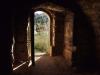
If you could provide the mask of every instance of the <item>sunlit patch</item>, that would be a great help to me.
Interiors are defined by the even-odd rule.
[[[29,68],[32,64],[32,60],[30,60],[28,66]]]
[[[13,62],[14,64],[14,50],[15,40],[14,35],[12,41],[13,41],[12,44],[11,53],[12,51],[12,59],[13,61],[12,66],[14,66]]]
[[[27,63],[25,62],[20,65],[12,69],[15,70],[16,70],[25,64]]]
[[[45,12],[41,11],[36,11],[35,14],[39,13],[37,14],[43,14]]]
[[[45,52],[43,53],[35,53],[35,61],[38,61],[42,56],[46,54]]]

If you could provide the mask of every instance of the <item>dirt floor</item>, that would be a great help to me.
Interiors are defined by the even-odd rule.
[[[25,69],[25,67],[19,70],[20,71],[15,71],[17,72],[13,75],[100,75],[99,72],[83,72],[85,71],[81,72],[76,71],[75,72],[76,68],[70,68],[72,67],[68,65],[66,60],[63,60],[65,59],[61,56],[52,57],[45,55],[42,56],[42,57],[37,60],[36,59],[35,66],[30,66],[29,68]]]

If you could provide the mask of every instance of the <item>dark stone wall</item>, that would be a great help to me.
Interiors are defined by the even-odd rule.
[[[64,44],[64,33],[63,35],[64,31],[64,21],[65,17],[64,14],[58,12],[58,13],[55,14],[55,47],[53,51],[54,54],[57,55],[62,55],[63,54]]]
[[[24,4],[22,0],[22,2],[17,0],[17,2],[12,0],[6,1],[8,0],[1,0],[0,3],[0,8],[2,11],[0,13],[0,19],[1,17],[0,23],[0,27],[1,25],[0,30],[0,36],[1,34],[0,38],[0,42],[1,40],[0,45],[1,45],[0,48],[0,75],[11,75],[13,67],[12,69],[12,65],[13,62],[12,57],[12,51],[11,53],[12,44],[13,40],[12,42],[13,35],[16,36],[15,39],[16,37],[16,43],[17,43],[21,40],[22,41],[24,41],[24,43],[20,48],[21,50],[24,44],[25,45],[26,42],[25,41],[26,38],[22,36],[25,35],[25,36],[27,35],[23,32],[27,32],[26,31],[23,26],[26,25],[26,13],[28,13],[28,12],[31,7],[30,8],[31,4],[29,0],[28,1],[27,3],[26,0]],[[19,50],[19,45],[18,47],[17,45],[17,49],[15,48],[17,50]],[[18,36],[21,37],[19,41],[19,39],[17,38]],[[22,33],[20,29],[20,28],[22,27]],[[22,26],[20,27],[18,29],[18,26]],[[24,47],[23,49],[25,49]],[[24,54],[23,56],[25,56]],[[22,4],[19,4],[20,3]]]
[[[73,45],[76,46],[76,52],[73,53],[73,64],[75,64],[86,69],[90,69],[97,68],[97,64],[98,65],[100,64],[99,60],[100,60],[99,52],[100,54],[99,49],[99,30],[100,32],[99,27],[99,13],[100,5],[99,7],[100,2],[97,0],[93,1],[95,0],[79,0],[81,1],[77,1],[75,6],[76,6],[74,9],[75,15],[74,16],[74,24],[73,39]],[[75,9],[76,8],[76,11]]]
[[[2,11],[0,13],[0,20],[1,18],[0,23],[0,75],[5,75],[3,74],[7,75],[5,74],[10,74],[12,70],[12,63],[11,65],[12,62],[11,53],[12,55],[11,51],[12,37],[12,19],[11,21],[12,17],[12,5],[9,1],[13,1],[12,0],[6,1],[6,2],[3,0],[1,0],[0,4],[0,8]],[[8,7],[5,7],[6,4]]]
[[[14,6],[13,13],[13,34],[15,39],[14,52],[14,65],[13,63],[14,67],[20,65],[22,63],[27,61],[28,59],[28,55],[27,40],[27,33],[28,19],[31,9],[31,2],[30,4],[27,0],[27,3],[26,0],[23,4],[23,2],[17,3],[20,1],[16,1],[15,8]]]
[[[88,16],[88,18],[90,20],[91,24],[88,25],[91,25],[92,28],[94,33],[94,37],[92,36],[90,39],[91,39],[91,41],[90,42],[91,43],[91,41],[93,42],[93,40],[94,40],[94,45],[93,45],[95,48],[94,51],[92,51],[92,52],[95,52],[95,55],[94,54],[90,58],[92,58],[95,57],[96,54],[97,61],[99,66],[100,65],[100,18],[99,17],[100,16],[100,13],[99,12],[100,12],[100,1],[99,0],[89,0],[87,1],[87,0],[81,0],[78,3],[81,5],[82,9],[84,12]],[[92,63],[95,60],[91,59],[92,60]],[[90,35],[90,34],[87,34],[87,35]],[[91,33],[92,31],[90,31]],[[88,31],[89,32],[89,30]],[[90,51],[91,52],[91,50]],[[95,40],[94,39],[95,39]]]
[[[14,55],[15,63],[19,62],[19,63],[23,61],[27,60],[28,57],[27,50],[28,52],[27,47],[27,31],[28,19],[28,15],[27,12],[26,14],[24,10],[19,12],[22,12],[20,14],[16,13],[15,21],[14,26],[14,30],[15,44],[14,48],[15,46],[14,50],[15,49],[14,51]],[[18,15],[17,16],[17,14],[18,14]],[[24,15],[23,16],[23,14],[24,14]]]
[[[64,34],[63,32],[64,36],[64,44],[63,55],[67,61],[66,63],[68,63],[70,67],[72,64],[72,59],[73,45],[73,28],[74,14],[72,12],[67,10],[65,14],[64,27]]]
[[[76,14],[74,17],[74,24],[73,39],[73,45],[76,46],[76,56],[73,57],[74,59],[75,57],[78,63],[77,65],[83,67],[88,67],[89,68],[96,64],[95,61],[96,63],[95,59],[96,61],[96,52],[95,41],[95,37],[93,29],[91,26],[91,22],[90,22],[88,17],[86,15],[82,14]],[[81,17],[83,18],[80,18]]]

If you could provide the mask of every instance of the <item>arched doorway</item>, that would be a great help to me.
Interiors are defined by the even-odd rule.
[[[45,54],[49,54],[50,46],[50,18],[48,14],[46,12],[38,10],[39,11],[35,11],[34,14],[34,49],[35,61],[36,61],[42,56]]]

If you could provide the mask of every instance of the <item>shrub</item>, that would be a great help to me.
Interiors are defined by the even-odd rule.
[[[44,33],[40,33],[36,35],[35,34],[34,47],[35,51],[37,52],[40,51],[38,52],[43,52],[47,51],[47,50],[49,47],[49,40],[48,36]]]

